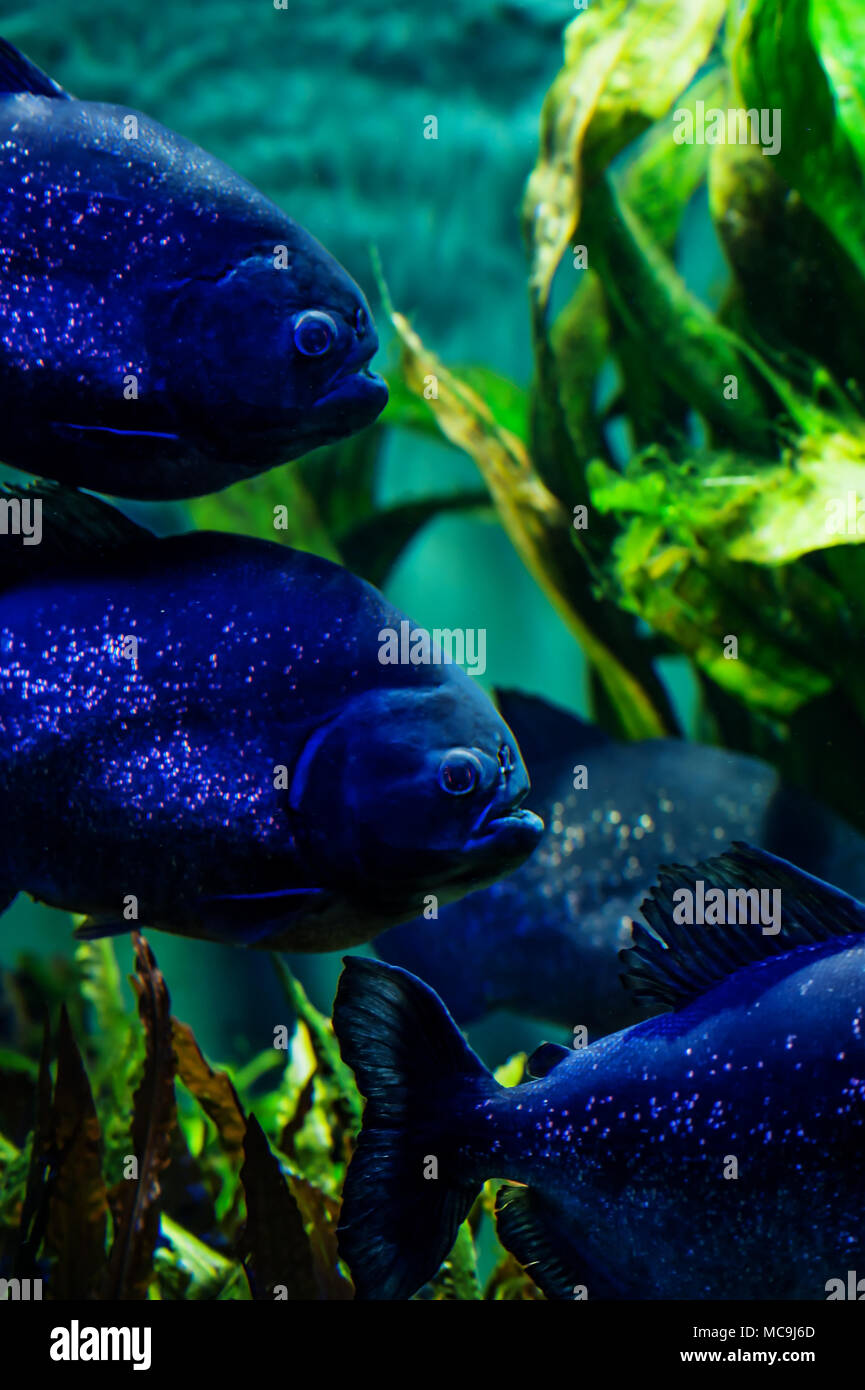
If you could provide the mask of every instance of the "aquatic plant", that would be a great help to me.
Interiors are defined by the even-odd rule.
[[[757,0],[742,7],[711,0],[611,2],[589,5],[565,34],[565,62],[543,105],[540,157],[528,181],[521,222],[529,263],[529,315],[536,372],[528,392],[477,390],[471,374],[445,367],[400,313],[393,312],[405,389],[424,402],[429,424],[475,460],[511,541],[578,637],[592,666],[596,718],[618,734],[642,737],[673,726],[654,660],[661,652],[685,654],[699,682],[703,735],[771,758],[791,779],[818,791],[861,827],[865,816],[848,755],[862,740],[865,708],[858,651],[865,493],[865,370],[859,316],[865,290],[865,132],[860,8],[850,0],[801,0],[783,7]],[[726,278],[711,308],[682,275],[680,231],[705,205],[726,258]],[[760,145],[773,121],[777,124],[777,152]],[[395,382],[391,420],[405,403]]]
[[[3,1045],[0,1049],[0,1278],[43,1280],[44,1298],[116,1300],[344,1300],[353,1297],[350,1277],[338,1259],[335,1236],[340,1193],[361,1114],[361,1100],[329,1025],[277,957],[272,958],[285,992],[285,1021],[274,1024],[273,1043],[240,1069],[210,1066],[189,1027],[172,1015],[168,988],[146,938],[133,935],[132,1004],[125,993],[115,946],[108,940],[78,946],[72,977],[64,963],[30,960],[3,977]],[[487,1185],[451,1256],[422,1296],[435,1300],[539,1298],[528,1276],[501,1248],[482,1284],[478,1271],[478,1242],[496,1240],[490,1228],[495,1186]],[[504,1085],[522,1079],[524,1058],[518,1055],[496,1073]],[[50,1011],[58,1019],[53,1027],[42,1021]]]

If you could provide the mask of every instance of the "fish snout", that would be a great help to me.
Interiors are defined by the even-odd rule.
[[[363,304],[357,308],[349,325],[351,336],[350,345],[342,360],[318,394],[317,406],[339,402],[342,407],[351,406],[369,413],[371,422],[384,408],[388,399],[388,388],[383,378],[369,366],[379,346],[378,336],[368,309]]]
[[[522,759],[505,743],[498,752],[499,775],[488,804],[475,822],[470,833],[467,847],[474,849],[489,847],[509,858],[513,853],[526,857],[536,846],[544,832],[544,822],[535,814],[521,805],[530,791],[530,780]]]

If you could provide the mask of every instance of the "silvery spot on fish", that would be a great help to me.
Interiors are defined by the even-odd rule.
[[[368,366],[379,345],[368,304],[352,278],[312,236],[229,167],[147,116],[108,104],[75,100],[8,43],[0,44],[0,458],[24,471],[120,496],[147,499],[183,498],[214,491],[360,430],[376,419],[387,401],[387,385]]]

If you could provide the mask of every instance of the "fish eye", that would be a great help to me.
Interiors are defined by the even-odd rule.
[[[298,351],[307,356],[319,356],[328,351],[337,337],[337,328],[333,319],[327,313],[311,310],[303,313],[297,318],[294,328],[294,341]]]
[[[472,792],[480,782],[482,770],[480,762],[472,753],[464,749],[454,749],[447,754],[440,764],[438,775],[439,784],[444,791],[453,796],[463,796]]]

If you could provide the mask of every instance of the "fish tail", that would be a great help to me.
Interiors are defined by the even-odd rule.
[[[482,1184],[452,1170],[445,1155],[454,1145],[447,1142],[449,1117],[457,1097],[493,1095],[501,1088],[470,1048],[437,995],[409,972],[369,958],[347,957],[336,996],[333,1020],[343,1057],[355,1073],[359,1089],[366,1099],[362,1130],[346,1178],[338,1237],[340,1253],[351,1270],[358,1299],[406,1299],[424,1285],[445,1260]]]

